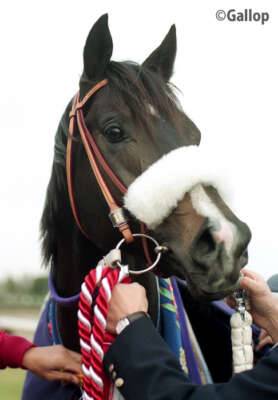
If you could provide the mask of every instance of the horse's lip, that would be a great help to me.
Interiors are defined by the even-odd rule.
[[[240,278],[236,282],[229,286],[225,288],[217,290],[212,291],[208,290],[196,285],[193,279],[190,277],[191,278],[187,279],[189,286],[189,291],[191,286],[192,291],[195,292],[196,296],[201,299],[209,300],[210,301],[222,299],[230,295],[235,292],[235,290],[239,288],[239,284]]]

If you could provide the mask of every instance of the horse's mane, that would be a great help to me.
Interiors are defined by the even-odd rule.
[[[132,117],[146,129],[151,131],[150,105],[157,114],[175,125],[175,120],[174,116],[176,111],[180,107],[173,90],[173,86],[165,82],[160,75],[145,67],[132,62],[117,62],[111,61],[107,67],[106,72],[106,77],[109,81],[108,90],[111,90],[109,99],[115,103],[115,107],[122,102],[128,105]],[[60,121],[55,138],[54,158],[51,176],[48,186],[46,196],[40,227],[42,246],[43,263],[47,265],[53,255],[54,257],[57,250],[57,239],[58,235],[71,229],[74,222],[71,213],[68,197],[65,166],[67,137],[68,133],[69,112],[71,105],[70,101]],[[82,76],[80,83],[82,88]],[[95,84],[91,81],[91,87]],[[68,226],[64,223],[68,220]],[[88,85],[88,79],[85,84]]]
[[[66,150],[69,118],[68,117],[71,105],[70,101],[61,119],[56,132],[54,148],[54,156],[51,174],[46,193],[45,202],[40,224],[40,236],[42,244],[42,250],[43,264],[47,266],[52,256],[55,256],[57,244],[57,236],[60,232],[60,228],[64,227],[64,221],[69,220],[69,226],[72,220],[67,199],[68,195],[67,188],[65,162],[66,164]]]

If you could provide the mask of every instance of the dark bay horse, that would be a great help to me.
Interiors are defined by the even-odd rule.
[[[110,167],[127,187],[152,164],[171,151],[184,146],[200,145],[200,131],[183,111],[169,82],[172,74],[176,53],[176,31],[173,25],[160,45],[141,65],[131,62],[119,62],[111,61],[113,45],[106,14],[96,22],[88,36],[84,50],[84,68],[80,81],[80,99],[100,80],[107,79],[109,83],[96,93],[85,106],[85,119],[88,127]],[[51,262],[51,280],[59,296],[66,298],[79,293],[81,284],[85,276],[105,254],[109,252],[121,238],[119,232],[112,227],[104,199],[90,168],[83,146],[78,135],[73,139],[72,163],[73,167],[73,188],[79,219],[90,240],[81,233],[74,220],[69,200],[65,167],[69,120],[70,102],[60,122],[55,140],[55,155],[41,223],[44,264]],[[175,210],[157,226],[149,231],[159,242],[168,248],[159,265],[159,273],[164,276],[174,275],[187,280],[192,297],[210,300],[222,298],[236,288],[240,270],[246,261],[245,256],[250,237],[250,229],[234,215],[212,185],[202,186],[202,194],[215,209],[214,221],[207,215],[202,214],[188,193],[179,201]],[[62,304],[57,304],[56,317],[61,341],[67,347],[79,352],[79,342],[77,332],[77,304]],[[146,288],[153,320],[157,320],[157,287],[155,275],[151,272],[137,278]],[[125,247],[126,262],[135,267],[146,263],[141,244],[137,243]],[[217,232],[222,230],[223,220],[234,227],[230,245],[232,249],[229,255],[225,249],[225,239],[218,240]],[[118,203],[122,205],[122,196],[106,176],[109,187]],[[130,225],[134,233],[140,230],[139,221],[130,214]],[[33,400],[31,385],[25,387],[24,399]],[[42,400],[47,390],[45,384],[40,396]],[[64,394],[62,398],[69,399],[71,395]]]

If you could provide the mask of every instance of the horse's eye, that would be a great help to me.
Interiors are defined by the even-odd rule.
[[[113,126],[112,127],[108,127],[104,132],[104,136],[108,139],[107,140],[113,143],[116,143],[122,141],[124,138],[124,133],[119,126]]]

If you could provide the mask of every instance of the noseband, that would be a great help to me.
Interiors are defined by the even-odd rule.
[[[69,116],[70,120],[69,125],[69,132],[67,144],[66,161],[66,166],[67,182],[70,201],[71,206],[74,217],[77,224],[82,233],[90,240],[90,237],[82,225],[78,214],[74,196],[72,176],[72,151],[74,134],[79,131],[80,136],[93,173],[110,211],[109,216],[114,227],[118,228],[125,240],[125,241],[129,243],[133,241],[133,235],[126,219],[122,208],[117,204],[110,191],[100,171],[98,164],[101,166],[121,194],[125,194],[127,189],[117,176],[115,174],[107,163],[102,154],[94,138],[90,133],[86,125],[83,110],[83,108],[90,98],[99,90],[108,84],[108,80],[106,79],[99,82],[89,90],[82,100],[79,99],[79,93],[77,93],[73,100],[71,110]]]

